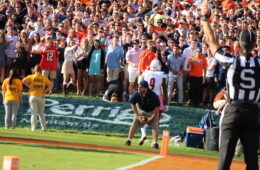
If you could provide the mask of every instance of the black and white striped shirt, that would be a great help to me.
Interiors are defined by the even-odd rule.
[[[259,100],[260,94],[260,60],[259,58],[255,58],[250,54],[242,54],[238,57],[220,48],[221,49],[218,49],[215,55],[216,60],[223,66],[227,68],[228,69],[227,74],[227,85],[228,95],[231,100],[236,100],[253,101],[257,102]]]

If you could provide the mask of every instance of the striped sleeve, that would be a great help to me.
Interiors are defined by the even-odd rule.
[[[220,64],[224,67],[226,68],[230,66],[234,61],[235,56],[232,53],[228,52],[222,48],[219,48],[215,54],[215,58],[219,63]]]

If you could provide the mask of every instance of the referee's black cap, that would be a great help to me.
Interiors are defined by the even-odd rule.
[[[240,47],[244,50],[251,50],[253,49],[256,42],[256,34],[248,30],[244,30],[240,32],[239,37]]]
[[[245,42],[248,43],[252,43],[256,42],[256,37],[255,33],[252,32],[248,30],[244,30],[240,32],[239,37],[239,41]]]

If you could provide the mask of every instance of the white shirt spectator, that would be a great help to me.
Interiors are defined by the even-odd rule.
[[[40,51],[42,47],[42,43],[41,42],[38,44],[34,44],[32,47],[32,51]]]
[[[7,47],[6,52],[7,50],[6,56],[10,58],[16,58],[16,52],[15,54],[16,44],[19,38],[17,37],[19,36],[13,35],[14,36],[8,35],[6,35],[5,38],[7,45],[8,43],[8,42],[12,41]]]
[[[40,37],[44,36],[44,28],[42,28],[32,31],[31,32],[29,35],[29,39],[33,39],[34,34],[37,33],[41,36]]]
[[[208,68],[212,66],[212,65],[216,65],[217,63],[216,59],[213,57],[209,57],[211,58],[206,58],[207,60],[208,67],[207,65]],[[207,69],[206,73],[206,77],[213,77],[214,75],[214,73],[215,69],[213,69],[209,71]]]
[[[142,51],[140,47],[137,51],[132,48],[131,49],[127,51],[126,56],[126,60],[128,64],[128,69],[129,73],[131,71],[136,71],[138,70],[139,58],[141,51]],[[134,67],[132,63],[136,64],[135,65]]]
[[[196,49],[193,50],[189,47],[187,48],[183,51],[184,63],[183,69],[186,71],[189,71],[188,64],[188,59],[192,56],[196,55]]]
[[[76,53],[76,49],[77,45],[75,45],[71,47],[66,47],[64,53],[64,59],[67,61],[73,61],[75,59]]]
[[[79,40],[76,36],[75,38],[74,36],[73,41],[78,44],[79,42]],[[66,41],[66,42],[68,45],[70,41],[71,41],[67,36]]]

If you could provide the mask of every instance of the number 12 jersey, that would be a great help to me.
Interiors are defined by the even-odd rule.
[[[57,52],[57,48],[53,45],[49,46],[51,47],[47,47],[46,51],[41,53],[42,55],[41,61],[39,65],[42,67],[42,70],[49,70],[54,71],[56,70],[58,54]],[[44,46],[42,49],[43,49],[46,47]]]

